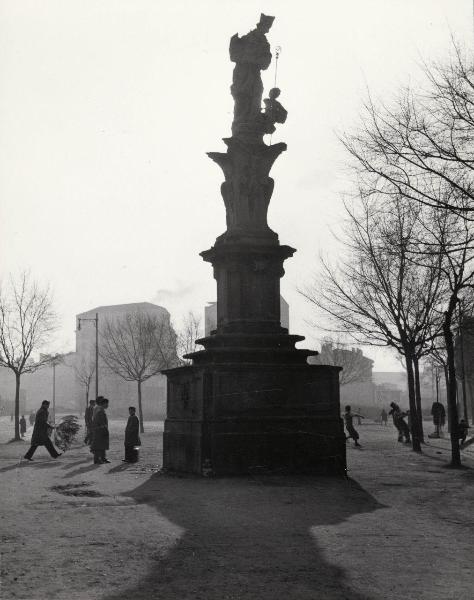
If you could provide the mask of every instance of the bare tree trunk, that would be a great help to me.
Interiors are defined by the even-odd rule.
[[[89,391],[90,385],[86,385],[86,395],[85,393],[86,400],[85,407],[87,410],[89,403]]]
[[[14,440],[21,440],[19,429],[19,415],[20,409],[19,405],[20,401],[20,374],[15,371],[15,378],[16,382],[15,389],[15,405],[14,428]]]
[[[451,466],[456,467],[461,466],[461,461],[458,435],[458,415],[456,393],[456,383],[455,360],[453,337],[451,329],[451,316],[450,312],[446,312],[443,327],[447,357],[447,369],[448,375],[447,386],[447,395],[448,413],[450,417],[451,459]]]
[[[417,421],[419,438],[421,443],[424,443],[423,418],[422,414],[421,399],[421,391],[419,371],[419,361],[418,357],[414,357],[413,359],[415,382],[415,390],[417,413]]]
[[[140,379],[137,381],[138,395],[138,409],[139,417],[140,433],[144,433],[143,419],[142,402],[142,391],[141,387],[142,383]]]
[[[418,416],[416,402],[415,385],[415,381],[413,365],[413,360],[409,353],[405,353],[406,359],[407,379],[408,387],[409,403],[411,418],[412,449],[416,452],[421,452],[421,448],[419,436],[418,420]]]

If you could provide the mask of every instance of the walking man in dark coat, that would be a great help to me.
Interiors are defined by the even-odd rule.
[[[139,420],[135,413],[137,412],[134,406],[129,407],[129,416],[125,431],[125,457],[122,462],[134,463],[138,461],[138,449],[135,448],[142,445],[139,436]]]
[[[25,455],[24,457],[26,460],[33,461],[32,457],[38,446],[44,445],[52,457],[56,458],[61,455],[54,447],[49,437],[49,433],[53,427],[48,422],[48,417],[49,413],[48,410],[50,402],[45,399],[42,403],[41,408],[36,412],[35,422],[31,439],[31,447]]]
[[[111,463],[106,457],[106,452],[109,448],[109,440],[108,419],[105,411],[108,407],[108,399],[99,396],[96,402],[96,406],[94,410],[92,422],[92,438],[91,449],[94,455],[94,463],[96,464]]]
[[[90,445],[92,440],[92,422],[95,404],[96,404],[95,400],[89,400],[89,404],[86,408],[84,416],[85,422],[86,433],[84,443]]]

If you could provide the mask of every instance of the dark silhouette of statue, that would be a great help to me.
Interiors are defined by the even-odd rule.
[[[212,152],[207,154],[223,169],[225,177],[221,190],[226,209],[227,234],[263,237],[275,241],[278,236],[267,225],[267,212],[275,181],[268,175],[275,160],[286,148],[286,144],[281,143],[268,146],[263,141],[264,134],[275,132],[275,123],[285,123],[287,112],[277,99],[280,93],[279,88],[272,88],[264,102],[266,108],[262,110],[263,85],[260,72],[268,68],[272,58],[269,43],[266,36],[275,18],[261,13],[260,20],[255,29],[240,38],[236,33],[230,40],[230,59],[235,63],[231,92],[234,99],[234,118],[232,126],[232,137],[224,139],[229,151],[225,153]]]
[[[260,20],[255,29],[240,38],[237,34],[232,36],[229,49],[231,61],[236,63],[233,73],[233,81],[230,92],[235,100],[233,130],[237,129],[240,124],[249,124],[258,119],[261,111],[263,88],[260,71],[267,69],[270,64],[272,56],[266,34],[270,29],[275,17],[261,14]]]

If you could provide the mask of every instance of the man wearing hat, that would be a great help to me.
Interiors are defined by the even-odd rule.
[[[125,449],[125,457],[122,462],[134,463],[138,461],[138,447],[141,446],[141,441],[139,435],[139,420],[136,414],[136,410],[134,406],[130,406],[129,409],[129,416],[125,431],[125,439],[124,443]]]
[[[53,427],[48,422],[48,418],[49,414],[48,409],[51,402],[44,400],[41,405],[40,409],[37,411],[31,440],[31,447],[25,455],[24,458],[29,461],[33,461],[32,457],[38,446],[45,446],[52,458],[57,458],[62,454],[57,452],[49,437],[49,433]]]
[[[86,435],[84,441],[85,444],[90,444],[92,440],[92,420],[95,406],[96,402],[95,400],[89,400],[89,404],[86,408],[84,416],[86,431]]]
[[[109,399],[99,396],[96,401],[96,406],[94,410],[92,421],[92,437],[91,450],[94,455],[94,464],[111,463],[106,457],[106,452],[109,448],[109,440],[108,419],[105,411],[108,407]]]

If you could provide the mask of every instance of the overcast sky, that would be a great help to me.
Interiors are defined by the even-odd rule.
[[[228,41],[234,33],[244,34],[255,27],[261,11],[276,17],[268,38],[273,48],[281,46],[277,83],[282,91],[280,99],[289,112],[286,124],[279,126],[271,142],[285,141],[289,148],[274,165],[275,190],[269,208],[269,225],[279,234],[281,243],[297,247],[297,254],[287,261],[281,292],[290,304],[290,331],[307,336],[307,347],[317,347],[320,334],[306,325],[312,310],[296,292],[316,270],[318,252],[338,253],[330,233],[341,219],[341,192],[349,186],[336,132],[354,127],[367,86],[375,96],[390,97],[401,84],[416,81],[419,61],[440,58],[449,51],[451,34],[470,49],[473,36],[472,0],[310,0],[306,1],[182,0],[0,0],[0,230],[1,276],[21,268],[30,268],[35,277],[51,283],[61,321],[58,350],[74,349],[75,314],[103,305],[147,301],[166,306],[177,323],[189,309],[202,314],[205,303],[217,297],[211,266],[199,257],[225,229],[225,212],[219,188],[223,178],[221,171],[204,153],[225,150],[221,137],[229,137],[233,105],[229,90],[233,66],[228,57]],[[363,349],[376,360],[376,370],[396,370],[400,366],[385,352]],[[273,85],[274,62],[264,76],[266,91]]]

